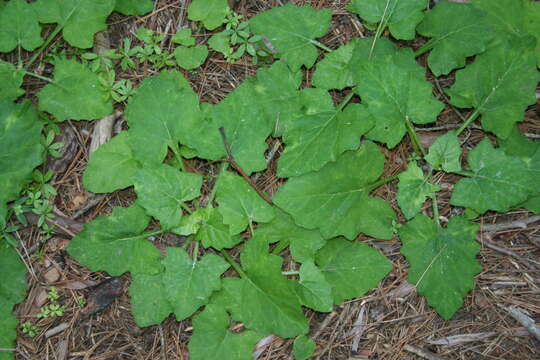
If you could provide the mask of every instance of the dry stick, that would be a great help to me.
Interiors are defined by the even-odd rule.
[[[219,129],[225,148],[227,155],[227,160],[240,174],[248,183],[265,201],[271,205],[273,205],[272,201],[263,191],[259,190],[253,182],[236,162],[232,154],[231,148],[226,136],[224,127],[220,127]]]
[[[480,244],[504,254],[515,258],[521,261],[526,262],[530,262],[535,264],[540,265],[540,262],[527,258],[523,257],[512,251],[508,249],[501,247],[497,245],[493,242],[485,237],[485,236],[480,235],[476,237],[476,239]]]
[[[514,306],[508,307],[502,306],[504,305],[496,304],[501,308],[507,311],[511,316],[528,330],[536,339],[540,341],[540,326],[536,325],[534,320],[526,314],[519,308]]]
[[[531,216],[526,218],[520,219],[514,221],[498,223],[494,224],[482,224],[482,230],[485,232],[495,232],[515,228],[526,229],[528,225],[536,222],[540,220],[540,216]]]
[[[414,354],[419,356],[425,359],[432,360],[443,360],[445,359],[441,357],[432,352],[425,349],[407,344],[406,344],[403,349]]]

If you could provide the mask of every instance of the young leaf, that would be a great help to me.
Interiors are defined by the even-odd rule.
[[[4,241],[0,241],[0,272],[2,275],[2,280],[0,283],[0,348],[13,348],[17,337],[17,330],[18,320],[12,313],[13,306],[22,301],[26,296],[27,285],[26,282],[26,267],[15,250]],[[0,358],[5,359],[13,359],[12,354],[3,351]]]
[[[193,334],[189,342],[188,347],[190,355],[190,359],[195,360],[221,359],[234,360],[251,360],[253,357],[252,353],[257,342],[261,337],[255,331],[246,330],[240,333],[234,333],[229,331],[230,323],[229,317],[226,311],[218,305],[210,304],[205,307],[205,310],[193,318]]]
[[[175,49],[174,54],[177,62],[180,67],[187,70],[191,70],[196,68],[202,65],[206,59],[208,55],[208,48],[204,45],[198,45],[200,46],[190,47],[180,46]]]
[[[415,36],[415,28],[422,20],[424,16],[423,11],[426,5],[426,0],[409,0],[405,1],[397,0],[352,0],[351,4],[348,6],[348,10],[359,15],[362,18],[371,23],[376,23],[383,22],[389,29],[393,37],[402,40],[412,40]]]
[[[195,236],[195,239],[201,242],[205,248],[212,247],[217,250],[221,250],[225,248],[232,248],[243,240],[240,235],[231,235],[230,227],[223,222],[223,217],[218,209],[212,208],[205,208],[207,215],[201,222],[200,229]]]
[[[195,40],[192,36],[192,30],[189,28],[185,28],[177,31],[177,32],[171,39],[174,43],[185,46],[190,47],[194,45],[195,45],[196,41]]]
[[[433,49],[428,57],[428,64],[431,70],[436,76],[445,75],[454,69],[465,66],[465,58],[484,52],[493,37],[493,33],[484,13],[468,3],[458,3],[443,1],[437,4],[432,10],[427,12],[423,21],[418,27],[418,33],[426,37],[432,38],[419,50]]]
[[[42,156],[44,149],[40,141],[41,136],[42,124],[38,119],[36,110],[28,100],[18,104],[13,103],[7,100],[2,100],[0,103],[0,147],[2,150],[0,153],[0,167],[2,175],[0,177],[0,229],[5,225],[6,210],[6,205],[8,201],[16,200],[23,187],[31,178],[32,172],[35,167],[41,164],[43,160]]]
[[[113,276],[118,276],[127,271],[144,274],[157,274],[162,268],[160,261],[161,257],[159,252],[152,243],[144,238],[151,234],[143,234],[150,220],[142,208],[133,204],[130,208],[115,207],[111,216],[100,216],[90,222],[85,224],[83,230],[72,239],[67,249],[68,253],[77,261],[93,271],[106,271]]]
[[[328,282],[320,269],[310,260],[301,265],[300,270],[300,279],[296,285],[297,293],[302,305],[309,307],[317,311],[324,312],[332,312],[333,302],[332,286]]]
[[[6,100],[13,101],[25,93],[25,91],[20,88],[23,82],[24,74],[24,70],[17,70],[15,66],[10,63],[6,62],[0,60],[0,101]]]
[[[335,236],[342,235],[352,240],[361,232],[377,238],[388,239],[392,238],[392,222],[395,218],[394,212],[386,202],[379,198],[369,196],[369,192],[374,189],[373,185],[382,174],[384,163],[384,156],[372,142],[366,142],[356,151],[348,151],[341,155],[336,162],[329,163],[318,172],[310,173],[290,179],[286,184],[279,189],[273,200],[275,204],[290,214],[298,225],[311,229],[319,228],[324,238],[330,238]]]
[[[308,337],[304,335],[298,337],[294,340],[293,347],[294,360],[305,360],[310,358],[313,354],[315,350],[316,346],[315,342]]]
[[[461,170],[461,160],[460,160],[462,151],[459,139],[454,131],[450,131],[436,139],[434,143],[430,146],[428,154],[425,156],[425,160],[436,170],[442,170],[446,172],[456,172]]]
[[[125,15],[144,15],[152,11],[154,7],[154,2],[151,0],[116,0],[115,6],[114,10],[119,12]]]
[[[106,29],[106,19],[113,10],[116,2],[115,0],[104,0],[82,1],[70,0],[66,1],[62,0],[39,0],[33,5],[39,17],[39,21],[43,23],[57,23],[62,29],[64,39],[72,46],[82,48],[92,48],[94,35],[100,31]]]
[[[25,0],[10,0],[0,12],[0,24],[3,24],[0,28],[0,52],[9,52],[20,46],[28,51],[32,51],[38,47],[44,42],[41,36],[41,28],[38,21],[38,15],[35,11],[34,7]]]
[[[435,122],[440,111],[444,108],[444,105],[433,97],[431,84],[425,80],[424,69],[416,64],[413,53],[408,49],[403,49],[390,56],[378,59],[372,62],[366,62],[358,71],[359,82],[356,89],[357,93],[368,106],[368,110],[376,120],[374,128],[366,135],[372,140],[384,142],[390,148],[395,147],[401,140],[406,132],[406,122],[421,124]]]
[[[310,6],[299,6],[289,3],[284,6],[270,9],[251,18],[249,22],[251,31],[255,34],[266,37],[271,44],[277,51],[277,56],[287,63],[293,71],[299,70],[303,64],[308,68],[313,67],[318,55],[317,49],[314,43],[314,39],[324,36],[330,28],[331,22],[331,12],[329,9],[317,10]]]
[[[420,295],[425,296],[428,302],[445,320],[449,320],[453,315],[463,304],[463,299],[474,286],[474,276],[480,272],[482,268],[475,258],[481,247],[475,240],[476,234],[479,228],[477,224],[471,223],[463,217],[452,217],[446,229],[439,227],[435,221],[423,215],[419,215],[400,229],[400,237],[403,244],[401,251],[410,264],[408,281],[415,285]]]
[[[106,143],[102,145],[91,155],[85,171],[83,175],[83,185],[90,191],[96,193],[104,193],[113,192],[133,185],[133,176],[141,167],[140,163],[133,158],[133,154],[131,148],[129,147],[128,132],[124,131],[119,134]]]
[[[247,228],[250,223],[255,222],[270,222],[275,216],[274,208],[263,200],[247,182],[239,176],[231,172],[224,172],[220,177],[217,184],[216,198],[219,205],[218,209],[223,217],[224,223],[230,226],[230,235],[238,234]]]
[[[524,202],[530,194],[537,190],[537,178],[530,173],[525,162],[519,158],[507,156],[502,149],[494,149],[487,138],[468,153],[468,163],[472,172],[469,178],[462,179],[455,185],[450,202],[454,206],[470,207],[480,214],[488,210],[503,212],[507,211],[512,207]]]
[[[327,163],[335,161],[339,155],[348,150],[358,149],[360,137],[373,127],[373,122],[365,106],[358,104],[351,104],[342,111],[333,107],[321,112],[309,112],[293,121],[286,129],[283,135],[283,139],[286,145],[285,150],[280,157],[278,165],[278,177],[292,177],[319,170]],[[327,91],[319,89],[319,99],[310,99],[317,103],[324,102],[324,97],[331,98]]]
[[[411,161],[406,171],[399,174],[399,180],[397,196],[397,202],[406,218],[406,219],[410,219],[417,215],[421,210],[426,198],[430,196],[433,193],[441,189],[437,186],[433,185],[428,182],[423,173],[421,168],[417,165],[415,161]]]
[[[536,102],[535,91],[537,84],[540,80],[540,75],[536,68],[535,47],[535,41],[531,36],[522,38],[516,38],[503,44],[491,48],[484,53],[477,56],[475,62],[456,73],[456,83],[447,91],[451,98],[451,104],[461,108],[475,108],[476,112],[482,115],[482,125],[485,130],[493,133],[503,139],[508,137],[515,123],[523,120],[525,109]]]
[[[112,113],[112,100],[103,101],[104,92],[99,89],[100,85],[99,77],[84,65],[74,60],[63,58],[55,61],[54,78],[53,83],[47,85],[38,92],[39,106],[40,110],[48,112],[55,116],[58,121],[63,121],[67,119],[74,120],[89,120],[101,118]]]
[[[320,250],[316,253],[316,263],[328,282],[332,287],[333,298],[336,305],[340,304],[345,300],[360,297],[373,288],[392,270],[392,263],[382,254],[365,243],[349,241],[343,238],[336,238],[331,240]]]
[[[353,56],[353,52],[359,39],[354,37],[351,41],[335,50],[326,54],[324,58],[317,63],[316,70],[313,75],[312,82],[315,87],[328,90],[333,89],[341,90],[354,85],[353,78],[353,69],[351,66],[351,60]]]
[[[188,9],[188,19],[194,21],[199,21],[203,23],[206,29],[213,30],[223,24],[227,13],[229,9],[227,0],[193,0]]]
[[[182,217],[182,207],[184,202],[194,199],[200,195],[200,189],[202,185],[202,176],[197,174],[181,172],[170,166],[163,164],[152,167],[144,167],[134,174],[133,180],[138,199],[137,203],[145,208],[148,214],[160,221],[162,228],[167,229],[171,229],[180,225],[180,221]]]

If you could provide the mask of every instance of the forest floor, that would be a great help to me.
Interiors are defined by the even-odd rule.
[[[520,308],[536,321],[540,321],[540,264],[533,259],[540,260],[540,219],[525,211],[517,210],[506,214],[488,213],[477,220],[482,226],[478,239],[482,246],[479,257],[483,270],[476,278],[476,287],[465,299],[463,306],[450,321],[444,321],[406,281],[407,265],[399,250],[399,238],[382,242],[361,236],[359,240],[366,241],[382,251],[393,262],[394,268],[381,284],[361,298],[348,301],[327,314],[306,310],[311,326],[310,336],[317,344],[316,359],[386,359],[390,360],[427,359],[539,359],[540,343],[507,311],[512,305]],[[110,280],[105,273],[93,273],[69,258],[65,250],[72,236],[81,230],[83,224],[102,214],[109,214],[114,206],[130,204],[135,197],[132,190],[122,190],[106,196],[93,195],[84,189],[81,178],[87,164],[94,122],[62,122],[63,158],[46,163],[56,173],[52,183],[58,192],[55,203],[57,234],[43,245],[38,232],[29,229],[24,232],[24,259],[30,271],[28,298],[15,309],[22,322],[30,320],[42,329],[39,336],[32,338],[20,333],[17,359],[187,359],[187,345],[192,331],[190,319],[178,323],[172,316],[160,325],[142,328],[136,326],[131,313],[128,293],[129,275]],[[112,47],[119,47],[124,36],[136,41],[134,34],[137,28],[143,26],[159,33],[173,34],[186,24],[194,28],[199,43],[204,43],[211,35],[187,20],[186,1],[158,0],[152,13],[142,17],[125,17],[114,13],[109,19],[108,34]],[[218,54],[210,51],[210,56],[200,69],[184,73],[203,102],[217,103],[257,70],[247,56],[230,65]],[[333,10],[333,26],[328,35],[318,40],[334,50],[352,38],[370,36],[357,17],[344,10],[348,0],[315,0],[294,2]],[[449,106],[442,90],[454,82],[454,73],[436,81],[426,67],[426,77],[433,82],[434,96],[447,104],[437,123],[420,133],[422,142],[429,144],[444,131],[437,130],[462,122],[467,113]],[[258,344],[257,359],[290,359],[292,341],[270,336]],[[404,170],[412,145],[406,140],[391,151],[384,149],[386,160],[385,175],[394,175]],[[49,286],[56,286],[66,310],[62,317],[36,319],[40,307],[45,303]],[[264,10],[281,5],[281,0],[257,1],[241,0],[234,3],[234,11],[248,18]],[[444,188],[439,194],[440,216],[450,217],[454,211],[449,202],[451,186],[460,178],[456,175],[446,174],[437,181]],[[540,134],[540,107],[538,103],[529,108],[520,127],[523,133]],[[281,181],[275,175],[276,157],[265,172],[257,178],[256,185],[272,195]],[[399,214],[395,201],[396,181],[378,188],[374,194],[390,202]],[[150,69],[142,67],[121,74],[136,84],[154,72]],[[466,148],[476,144],[487,134],[474,127],[468,130]],[[125,127],[122,117],[123,105],[117,105],[118,118],[113,132]],[[187,168],[197,172],[203,165],[196,160],[186,160]],[[412,42],[415,49],[426,40],[419,37]],[[305,86],[309,86],[312,70],[307,70]],[[32,82],[25,89],[29,95],[34,91]],[[108,306],[98,309],[108,298],[113,300]],[[342,94],[334,91],[333,96],[338,100]],[[425,55],[417,60],[425,66]],[[54,336],[46,331],[60,330]],[[431,212],[429,202],[424,212]],[[173,237],[162,240],[174,243]],[[36,90],[41,83],[36,79]]]

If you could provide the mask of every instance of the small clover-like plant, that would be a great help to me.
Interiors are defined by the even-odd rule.
[[[23,333],[32,338],[38,335],[40,331],[40,328],[29,321],[27,321],[23,323],[21,329],[22,333]]]

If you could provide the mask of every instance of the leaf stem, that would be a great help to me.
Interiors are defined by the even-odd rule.
[[[432,203],[433,213],[434,218],[439,228],[440,226],[441,228],[440,219],[440,218],[438,206],[436,195],[437,194],[433,191],[431,194]]]
[[[456,135],[458,135],[462,132],[478,117],[480,112],[479,109],[476,109],[467,119],[461,127],[457,130]]]
[[[396,174],[382,179],[372,184],[368,187],[369,191],[367,192],[370,192],[385,184],[390,182],[398,178],[399,174]]]
[[[164,230],[162,229],[159,230],[153,231],[141,234],[140,237],[148,238],[149,237],[159,235],[167,231]]]
[[[405,116],[405,123],[407,131],[408,134],[411,140],[414,151],[420,156],[423,157],[426,155],[425,151],[418,137],[414,127],[408,117],[409,116]]]
[[[435,46],[436,42],[432,39],[431,39],[428,41],[417,50],[415,51],[414,56],[417,57],[432,49]]]
[[[273,248],[272,254],[277,255],[279,255],[290,243],[290,239],[282,239],[284,240],[280,240],[274,249]]]
[[[186,250],[190,244],[193,240],[193,236],[189,236],[181,247],[182,249]]]
[[[47,47],[63,28],[63,25],[57,24],[56,28],[53,31],[46,40],[43,44],[35,53],[29,61],[26,66],[26,68],[30,68],[30,67],[37,59],[40,55]]]
[[[196,263],[197,261],[199,250],[199,241],[195,241],[195,243],[192,255],[193,263]]]
[[[240,276],[242,278],[247,278],[247,274],[245,273],[241,267],[232,257],[228,252],[223,249],[220,251],[226,260]]]
[[[463,170],[461,171],[453,171],[454,174],[460,175],[466,177],[474,177],[475,175],[474,173],[470,171]]]
[[[333,50],[325,45],[316,40],[312,39],[310,39],[310,43],[311,43],[316,46],[323,50],[327,51],[328,52],[332,52]]]
[[[41,80],[43,80],[52,84],[58,85],[54,80],[44,76],[28,71],[25,71],[24,74],[30,76],[37,78]]]
[[[223,173],[228,168],[229,164],[228,162],[225,162],[221,164],[220,170],[216,178],[212,189],[209,195],[209,196],[205,202],[205,204],[201,204],[206,207],[211,206],[216,194],[217,190],[217,183],[219,179],[219,178]]]
[[[349,94],[344,98],[338,106],[337,111],[338,109],[338,112],[343,110],[343,108],[347,105],[354,95],[354,87]]]
[[[180,150],[177,141],[173,141],[171,148],[178,162],[182,172],[186,172],[185,166],[183,162],[183,160],[180,154]]]
[[[295,275],[299,275],[299,271],[284,271],[283,270],[282,275],[286,276]]]

